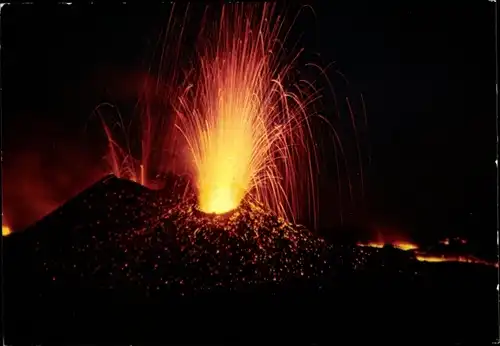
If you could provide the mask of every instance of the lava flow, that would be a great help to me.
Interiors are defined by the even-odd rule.
[[[457,255],[443,254],[429,253],[419,248],[419,246],[413,243],[405,241],[396,241],[388,243],[378,242],[358,243],[358,245],[363,247],[382,248],[386,246],[390,246],[405,251],[410,251],[414,253],[417,260],[421,262],[451,262],[472,263],[498,267],[498,263],[492,263],[470,255]],[[449,245],[449,239],[439,242],[443,245]],[[460,243],[465,244],[466,240],[459,239]]]
[[[391,245],[395,248],[400,249],[406,251],[410,250],[414,250],[418,248],[418,246],[409,242],[400,241],[396,241],[387,244],[383,242],[371,242],[364,244],[365,243],[360,243],[357,245],[361,246],[365,246],[375,248],[382,248],[387,245]]]

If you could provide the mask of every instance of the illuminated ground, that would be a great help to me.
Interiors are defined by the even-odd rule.
[[[200,291],[209,291],[219,288],[233,290],[266,283],[277,284],[296,278],[304,280],[335,275],[332,266],[333,248],[302,226],[293,225],[265,210],[263,206],[246,198],[237,210],[221,215],[210,215],[200,212],[197,208],[194,197],[181,201],[165,197],[167,194],[153,193],[135,184],[111,177],[54,213],[23,235],[9,236],[6,241],[14,243],[29,235],[31,239],[36,239],[35,254],[35,269],[44,275],[51,285],[61,285],[69,275],[83,285],[104,288],[114,288],[126,285],[140,286],[147,295],[164,289],[184,294]],[[70,224],[84,208],[87,215],[86,224]],[[352,262],[352,266],[359,267],[364,263],[363,249],[359,249],[359,253]],[[46,248],[67,241],[66,249],[51,252]],[[83,204],[76,207],[70,206],[78,200]],[[64,229],[70,225],[73,231],[68,232]]]
[[[270,338],[341,337],[355,337],[347,331],[358,327],[367,332],[355,335],[357,339],[396,338],[400,334],[418,333],[424,339],[438,334],[443,339],[452,331],[457,338],[474,338],[478,330],[489,339],[495,332],[495,315],[496,283],[495,268],[471,264],[418,262],[414,253],[394,248],[377,248],[328,244],[302,227],[289,224],[268,212],[261,206],[247,200],[234,212],[219,216],[207,215],[198,211],[193,200],[176,198],[177,191],[152,192],[133,183],[108,177],[25,232],[4,237],[4,268],[7,322],[13,336],[38,335],[41,339],[51,335],[117,335],[126,340],[133,335],[144,335],[145,331],[152,337],[178,341],[201,340],[220,340],[221,336],[263,339]]]

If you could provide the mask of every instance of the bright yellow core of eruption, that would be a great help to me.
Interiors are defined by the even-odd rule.
[[[204,147],[204,156],[200,163],[198,180],[199,188],[199,207],[203,212],[220,214],[228,212],[236,208],[241,202],[250,183],[252,169],[251,160],[253,147],[252,128],[244,122],[245,117],[231,115],[237,113],[245,112],[245,109],[238,111],[222,106],[220,110],[220,117],[216,117],[216,125],[206,131],[208,141]]]
[[[203,41],[197,79],[179,99],[177,126],[188,143],[190,155],[194,163],[194,173],[196,177],[199,209],[203,212],[220,214],[228,212],[238,207],[247,192],[251,192],[256,199],[281,211],[290,204],[292,196],[287,196],[288,190],[296,181],[294,159],[306,141],[304,126],[308,117],[306,107],[311,100],[300,91],[296,94],[285,91],[282,81],[293,65],[284,63],[279,59],[283,53],[278,42],[281,25],[280,16],[273,17],[274,6],[266,2],[263,7],[242,5],[224,7],[219,24],[214,30],[215,35]],[[285,167],[283,173],[279,168],[282,163]]]

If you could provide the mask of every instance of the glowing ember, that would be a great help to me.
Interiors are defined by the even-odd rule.
[[[186,294],[223,289],[236,290],[267,283],[281,284],[294,279],[319,279],[323,276],[331,278],[330,248],[323,239],[315,236],[303,226],[294,225],[266,210],[262,205],[245,198],[234,211],[226,214],[210,215],[197,210],[197,197],[193,194],[179,202],[159,195],[154,198],[146,194],[132,203],[132,191],[120,193],[120,187],[105,197],[113,207],[103,211],[111,221],[101,220],[87,225],[85,231],[76,230],[71,245],[75,253],[64,261],[43,251],[43,242],[37,242],[38,260],[34,263],[51,279],[72,273],[82,280],[111,288],[115,288],[125,284],[140,285],[150,292],[165,290]],[[117,231],[113,226],[121,222],[127,227]],[[147,205],[147,216],[136,205]],[[91,212],[95,212],[89,199],[85,204]],[[91,199],[104,198],[96,194]],[[126,212],[127,220],[120,218]],[[116,186],[124,185],[115,180]],[[49,284],[58,284],[56,279]],[[95,280],[96,276],[105,280]],[[125,199],[130,203],[122,203]]]
[[[456,237],[454,238],[446,238],[438,242],[442,245],[446,245],[447,246],[451,244],[455,244],[455,245],[459,244],[463,245],[467,244],[467,240]]]
[[[445,238],[444,240],[439,241],[440,244],[448,246],[450,243],[450,242],[449,238]]]
[[[313,253],[322,248],[327,247],[324,240],[314,236],[305,228],[299,225],[294,225],[266,210],[263,205],[246,199],[231,213],[212,215],[208,215],[197,210],[197,206],[194,198],[189,202],[182,203],[167,212],[166,219],[171,219],[180,231],[185,230],[187,236],[194,238],[212,236],[214,231],[223,230],[229,232],[229,236],[245,241],[255,242],[256,248],[266,252],[265,256],[270,256],[272,252],[278,250],[267,248],[279,238],[285,241],[282,245],[282,251],[293,252],[300,250]]]

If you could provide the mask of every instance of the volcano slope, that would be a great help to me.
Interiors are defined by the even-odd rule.
[[[270,213],[259,203],[247,199],[233,212],[223,215],[207,215],[197,210],[194,196],[186,195],[186,183],[168,187],[161,191],[151,191],[137,184],[110,176],[97,183],[25,231],[3,238],[4,262],[4,293],[6,341],[42,342],[47,341],[78,342],[112,341],[117,342],[143,341],[190,342],[265,340],[316,342],[347,338],[356,340],[442,338],[458,341],[483,337],[489,342],[496,337],[494,274],[487,268],[466,265],[441,267],[419,263],[410,254],[393,248],[373,249],[329,244],[300,226],[292,225]]]

